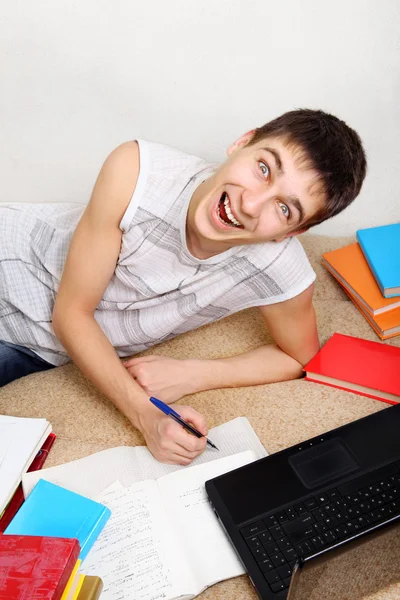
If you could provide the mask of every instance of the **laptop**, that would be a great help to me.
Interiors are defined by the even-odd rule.
[[[368,549],[374,540],[390,530],[397,540],[400,536],[400,403],[328,432],[208,481],[205,485],[209,501],[246,570],[253,586],[262,600],[311,600],[302,590],[310,588],[309,581],[314,581],[320,564],[330,564],[345,552],[363,546],[368,556],[374,551]],[[328,588],[315,599],[328,598]],[[337,594],[334,600],[341,600]]]
[[[358,600],[376,595],[380,590],[396,584],[400,581],[400,524],[396,526],[383,526],[376,528],[373,533],[365,534],[350,542],[346,542],[322,553],[318,556],[306,558],[295,565],[292,576],[288,593],[287,600]]]

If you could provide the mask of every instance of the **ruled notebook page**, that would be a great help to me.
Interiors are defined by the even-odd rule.
[[[188,468],[175,465],[166,465],[157,461],[145,446],[132,447],[122,446],[102,451],[68,463],[36,472],[28,473],[23,477],[23,486],[25,497],[29,494],[38,480],[42,478],[94,499],[117,479],[123,486],[127,487],[133,483],[147,479],[156,479],[166,474]],[[195,466],[248,450],[254,451],[256,458],[263,458],[267,453],[246,417],[239,417],[210,430],[208,436],[218,447],[219,451],[207,447],[203,453],[192,462],[190,466]]]

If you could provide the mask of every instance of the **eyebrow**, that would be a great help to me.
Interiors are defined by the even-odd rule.
[[[264,147],[261,149],[271,153],[275,160],[275,165],[278,172],[279,176],[284,175],[285,172],[283,166],[281,158],[278,152],[274,149],[270,147]],[[304,219],[305,215],[304,214],[304,210],[300,201],[297,196],[289,196],[288,199],[298,211],[300,216],[298,223],[301,223]]]
[[[275,149],[268,147],[263,147],[262,150],[264,150],[272,154],[274,157],[276,165],[275,165],[279,175],[283,175],[285,171],[284,171],[281,159],[279,154]]]
[[[297,210],[298,210],[300,217],[298,221],[298,224],[302,223],[305,217],[303,208],[298,198],[294,196],[289,196],[289,198],[290,202],[294,205]]]

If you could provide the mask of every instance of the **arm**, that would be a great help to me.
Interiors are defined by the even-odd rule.
[[[78,225],[71,242],[53,313],[53,329],[72,359],[93,384],[121,410],[136,427],[141,430],[150,449],[160,461],[187,464],[205,448],[205,439],[198,439],[190,435],[171,419],[166,417],[149,402],[148,395],[138,383],[132,379],[123,367],[114,349],[95,319],[94,313],[115,270],[120,250],[122,233],[118,227],[135,188],[139,170],[139,155],[137,143],[129,142],[120,146],[109,155],[100,172],[89,203]],[[194,422],[197,429],[207,432],[203,418],[188,407],[182,407],[182,416]]]
[[[250,386],[294,379],[301,376],[303,366],[320,350],[316,324],[315,312],[312,303],[313,285],[296,297],[285,302],[259,307],[268,328],[276,343],[262,346],[242,354],[222,359],[206,360],[187,360],[179,361],[162,357],[152,356],[129,360],[125,365],[131,373],[143,387],[154,394],[159,393],[164,400],[171,402],[187,394],[216,388]]]

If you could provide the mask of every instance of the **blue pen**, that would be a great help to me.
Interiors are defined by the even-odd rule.
[[[150,397],[150,401],[160,410],[165,414],[173,418],[177,422],[185,429],[199,438],[205,436],[196,429],[191,425],[181,418],[181,416],[168,405],[158,399],[154,397]],[[207,437],[207,444],[216,449],[219,450],[215,444],[213,444]]]

